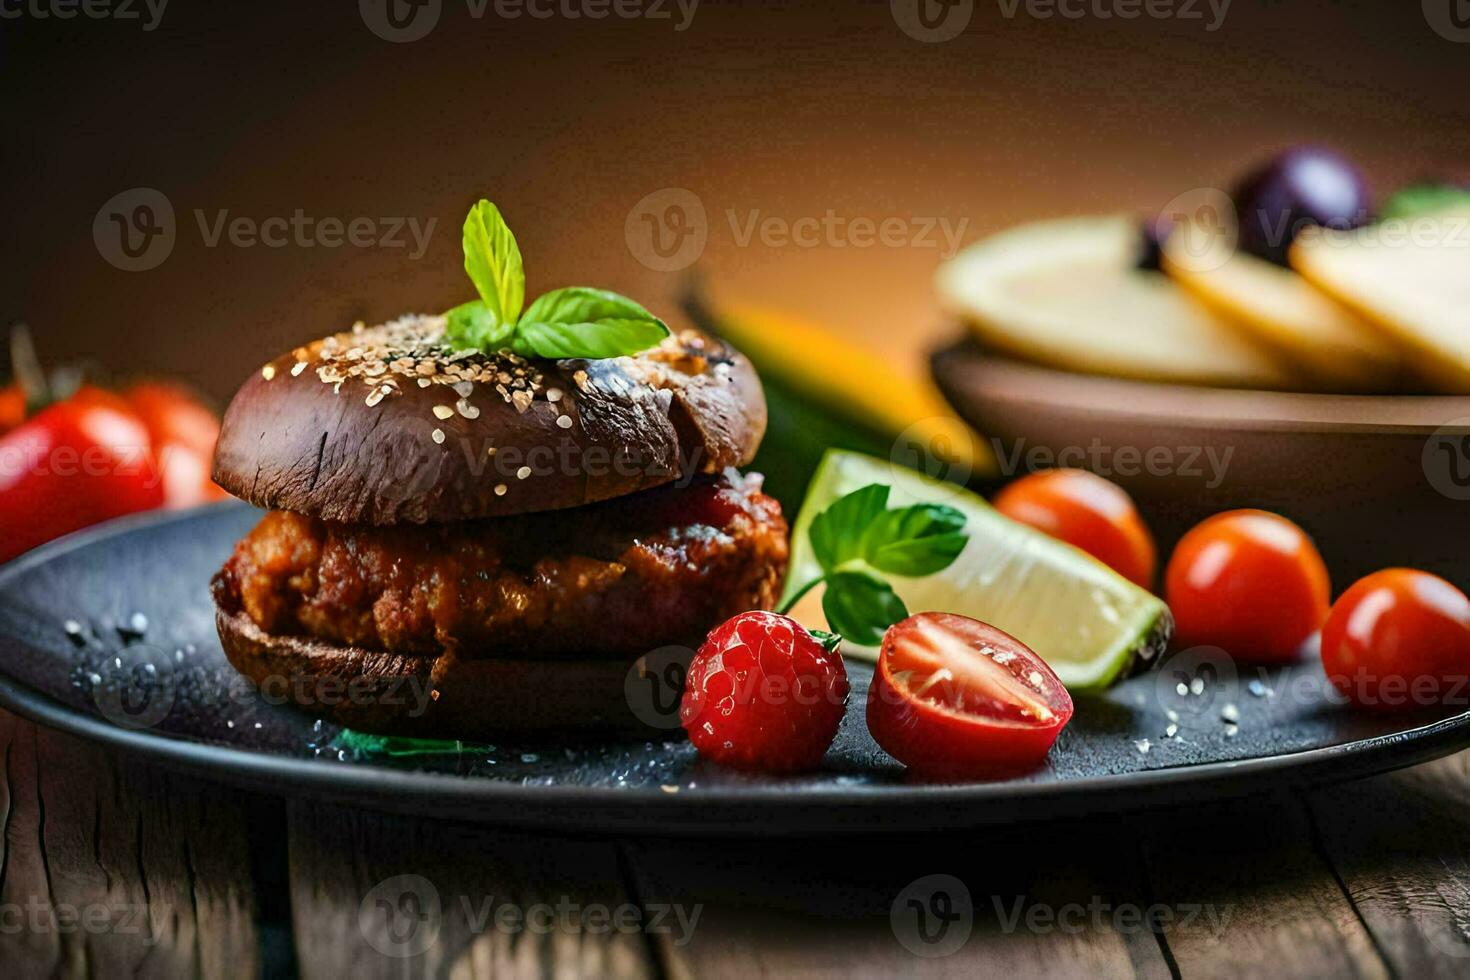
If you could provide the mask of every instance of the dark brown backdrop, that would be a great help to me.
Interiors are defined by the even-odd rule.
[[[116,20],[0,19],[0,76],[7,124],[0,189],[7,234],[0,316],[30,321],[50,358],[90,355],[121,370],[182,373],[219,398],[276,350],[353,320],[449,306],[469,295],[459,265],[458,224],[469,201],[484,193],[502,204],[521,240],[534,290],[576,281],[620,289],[666,312],[681,275],[648,269],[625,243],[624,221],[639,199],[666,186],[691,189],[707,209],[709,241],[700,264],[721,296],[818,315],[918,366],[917,351],[944,329],[930,306],[928,282],[939,248],[742,245],[730,225],[759,217],[944,218],[970,237],[1021,218],[1069,211],[1155,208],[1185,189],[1227,182],[1248,160],[1287,142],[1321,139],[1349,150],[1380,185],[1461,164],[1469,131],[1470,44],[1451,43],[1432,30],[1417,1],[1235,0],[1217,32],[1198,20],[1005,17],[998,0],[976,2],[966,33],[945,43],[921,43],[898,29],[888,3],[701,3],[685,31],[672,20],[472,19],[463,0],[445,0],[442,20],[424,40],[396,45],[373,35],[353,2],[170,3],[155,30]],[[234,216],[439,219],[425,256],[410,262],[404,248],[206,246],[193,211]],[[146,272],[123,272],[105,262],[93,240],[93,217],[113,194],[139,185],[163,191],[177,212],[177,243],[164,263]]]

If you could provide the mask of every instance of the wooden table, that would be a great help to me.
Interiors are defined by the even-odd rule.
[[[999,976],[1470,976],[1470,752],[1372,780],[1225,805],[941,836],[793,841],[568,838],[372,813],[305,800],[251,795],[185,778],[0,712],[2,848],[0,863],[0,976],[299,976],[357,980],[380,976]],[[932,945],[917,935],[918,908],[928,913]]]

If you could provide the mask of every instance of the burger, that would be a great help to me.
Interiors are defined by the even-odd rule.
[[[709,630],[740,611],[770,608],[779,596],[787,557],[787,523],[756,475],[742,475],[765,431],[766,408],[760,383],[747,358],[716,338],[691,329],[675,333],[627,299],[597,290],[558,290],[525,309],[482,287],[482,299],[441,315],[412,316],[328,336],[272,360],[246,380],[224,415],[213,476],[227,491],[268,511],[211,581],[219,634],[230,663],[264,692],[344,725],[370,732],[466,739],[513,733],[638,727],[644,721],[625,695],[630,674],[650,651],[685,661]],[[466,225],[466,267],[487,223],[483,201]]]

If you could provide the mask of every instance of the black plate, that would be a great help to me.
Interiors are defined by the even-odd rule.
[[[215,637],[207,580],[260,513],[240,504],[225,504],[179,515],[150,515],[87,531],[38,550],[0,570],[0,703],[44,724],[131,750],[184,770],[275,792],[305,793],[386,808],[504,823],[610,831],[739,833],[914,830],[1014,821],[1207,799],[1374,773],[1443,755],[1470,744],[1470,712],[1394,719],[1363,716],[1329,702],[1315,661],[1263,672],[1182,654],[1094,699],[1082,701],[1045,767],[1019,780],[943,785],[911,781],[868,737],[861,710],[871,670],[852,663],[853,703],[820,772],[781,780],[740,774],[699,761],[686,741],[497,745],[448,756],[393,759],[337,749],[338,729],[263,700],[231,671]]]

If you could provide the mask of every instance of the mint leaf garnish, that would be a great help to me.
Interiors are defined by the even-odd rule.
[[[884,630],[908,615],[905,605],[882,576],[886,574],[920,578],[949,567],[968,543],[963,512],[940,504],[921,504],[889,509],[889,486],[871,483],[838,499],[813,519],[807,534],[822,575],[800,587],[780,609],[784,613],[817,584],[826,583],[822,606],[830,626],[845,638],[867,647],[880,642]]]
[[[545,293],[524,310],[525,274],[519,246],[497,207],[485,199],[473,206],[464,224],[463,245],[466,271],[481,297],[447,312],[446,336],[453,348],[491,351],[507,347],[523,357],[601,359],[636,353],[655,346],[671,333],[665,323],[632,300],[609,291],[584,287],[569,287]]]

